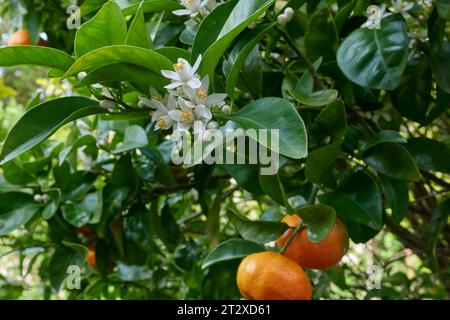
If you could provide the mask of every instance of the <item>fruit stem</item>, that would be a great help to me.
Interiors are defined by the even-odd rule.
[[[280,251],[280,254],[284,254],[284,253],[297,235],[302,229],[306,227],[306,226],[302,221],[295,229],[294,231],[283,246]]]

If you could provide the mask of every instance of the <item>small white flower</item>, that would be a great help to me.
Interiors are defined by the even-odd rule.
[[[35,194],[33,198],[35,202],[40,203],[42,203],[43,199],[43,196],[39,194]]]
[[[172,12],[174,15],[181,16],[190,16],[190,18],[195,18],[199,15],[205,15],[208,11],[209,0],[181,0],[180,3],[186,8],[184,9],[176,10]]]
[[[392,4],[392,5],[395,9],[395,11],[401,13],[405,13],[410,10],[414,7],[414,3],[410,2],[409,3],[404,1],[405,0],[391,0]]]
[[[224,112],[226,114],[231,114],[232,110],[230,106],[228,105],[224,105],[222,108],[222,112]]]
[[[87,75],[87,73],[83,71],[84,72],[79,72],[77,75],[78,80],[80,80],[80,81],[84,79]]]
[[[219,124],[217,122],[213,121],[211,121],[207,126],[208,129],[217,129],[219,128]]]
[[[171,95],[167,94],[165,97],[158,100],[158,95],[152,95],[152,99],[150,100],[143,97],[140,98],[140,103],[151,108],[155,109],[152,115],[152,121],[155,122],[155,130],[167,130],[173,127],[174,123],[170,116],[169,117],[169,112],[175,109],[177,105],[175,98]]]
[[[208,95],[209,85],[209,76],[205,76],[201,81],[201,85],[198,89],[193,89],[187,86],[184,89],[186,95],[189,99],[191,101],[196,105],[204,105],[210,107],[220,104],[226,99],[227,95],[225,94],[216,94]]]
[[[178,100],[178,104],[180,109],[170,111],[169,115],[173,120],[177,122],[177,129],[181,131],[189,130],[193,125],[194,121],[198,120],[205,123],[209,122],[212,118],[212,114],[210,110],[206,106],[202,105],[196,105],[191,102],[179,97]]]
[[[367,11],[368,19],[361,27],[363,28],[366,27],[369,29],[380,29],[381,27],[381,20],[385,17],[390,15],[390,13],[385,13],[386,9],[386,7],[383,3],[380,7],[376,5],[372,5],[368,7]]]
[[[288,7],[284,10],[284,13],[291,21],[294,15],[294,11],[293,8],[289,7]]]
[[[173,82],[165,87],[165,88],[169,90],[175,89],[181,86],[185,85],[191,88],[196,89],[201,86],[201,81],[196,73],[200,65],[202,56],[200,54],[195,63],[192,67],[186,59],[179,58],[177,62],[173,67],[175,71],[165,70],[161,71],[162,75]]]
[[[286,14],[282,13],[284,14],[280,14],[277,18],[278,23],[282,26],[284,26],[290,21],[289,17]]]
[[[116,103],[114,101],[106,100],[101,100],[99,103],[101,108],[103,108],[109,110],[114,109],[116,107]]]

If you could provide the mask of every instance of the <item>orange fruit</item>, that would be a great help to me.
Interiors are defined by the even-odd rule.
[[[33,45],[28,30],[24,29],[22,29],[12,34],[8,42],[9,47],[10,46],[19,45]],[[41,38],[39,38],[37,45],[42,46],[47,46],[48,42]]]
[[[32,42],[30,38],[29,34],[27,30],[23,29],[24,30],[20,30],[12,34],[9,40],[8,44],[9,46],[18,45],[32,45]]]
[[[96,269],[96,255],[94,247],[91,247],[89,250],[87,258],[87,261],[88,265],[94,269]]]
[[[317,243],[311,242],[307,235],[307,228],[302,229],[293,240],[284,253],[284,255],[297,263],[304,268],[317,269],[327,269],[337,264],[345,254],[348,248],[349,238],[347,230],[343,222],[337,217],[335,224],[329,234],[321,241]],[[301,218],[297,215],[288,215],[281,220],[292,228],[298,226],[301,222]],[[277,247],[282,248],[295,230],[291,229],[285,232],[277,241]]]
[[[266,252],[252,254],[246,257],[239,266],[237,274],[237,285],[242,295],[249,300],[312,300],[312,287],[307,275],[300,266],[293,261],[277,253],[268,251]]]

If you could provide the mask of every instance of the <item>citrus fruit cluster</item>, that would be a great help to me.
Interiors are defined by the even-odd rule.
[[[347,230],[343,222],[337,218],[329,234],[321,241],[317,243],[310,241],[307,235],[308,231],[307,226],[294,235],[294,229],[303,222],[298,215],[287,215],[281,220],[290,227],[276,242],[280,250],[293,237],[283,254],[270,251],[248,255],[240,264],[237,274],[237,285],[244,298],[251,300],[312,300],[312,285],[304,269],[327,269],[337,264],[345,254],[348,248],[349,238]]]

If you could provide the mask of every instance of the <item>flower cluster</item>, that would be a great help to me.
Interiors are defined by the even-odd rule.
[[[213,10],[216,8],[218,4],[216,0],[180,0],[181,5],[185,7],[185,9],[182,9],[173,11],[173,14],[179,16],[189,16],[190,19],[185,24],[192,26],[197,24],[206,16]]]
[[[152,114],[152,119],[155,124],[155,130],[167,130],[173,128],[173,132],[179,132],[186,131],[194,127],[194,125],[201,125],[201,130],[218,127],[217,122],[213,121],[212,109],[221,107],[223,112],[229,113],[230,107],[225,104],[226,94],[209,94],[209,77],[200,78],[197,72],[201,62],[201,56],[199,56],[193,67],[189,62],[181,58],[175,63],[172,70],[164,70],[161,72],[163,76],[171,80],[170,84],[166,86],[167,92],[164,96],[160,95],[154,88],[150,90],[151,98],[140,97],[139,105],[142,107],[148,107],[155,110]]]

